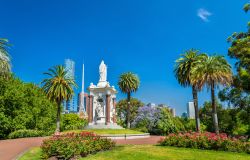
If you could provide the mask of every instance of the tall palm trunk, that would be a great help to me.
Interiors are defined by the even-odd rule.
[[[132,93],[128,92],[127,97],[128,106],[127,107],[127,128],[130,128],[130,104],[131,94]]]
[[[211,85],[211,94],[212,108],[212,113],[214,128],[216,134],[219,134],[219,129],[218,122],[217,111],[215,101],[215,89],[214,80]]]
[[[56,129],[55,133],[61,132],[60,131],[60,122],[61,108],[61,102],[57,102],[57,114],[56,125]]]
[[[192,85],[192,91],[194,104],[195,114],[196,127],[196,131],[199,132],[200,132],[200,121],[199,116],[198,101],[198,97],[197,90],[194,85],[193,87]]]

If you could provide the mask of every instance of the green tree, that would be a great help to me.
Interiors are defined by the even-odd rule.
[[[11,70],[10,57],[8,52],[8,48],[12,45],[10,45],[8,39],[2,38],[0,38],[0,76],[4,76],[4,77],[8,76]]]
[[[175,76],[181,86],[186,87],[192,87],[192,92],[194,104],[195,112],[196,127],[196,131],[199,132],[200,130],[200,123],[198,111],[198,93],[197,93],[200,89],[200,87],[199,89],[196,81],[195,84],[193,80],[192,79],[192,74],[195,74],[195,72],[193,72],[194,67],[198,64],[201,63],[202,57],[205,55],[203,54],[199,54],[199,51],[197,50],[192,49],[185,52],[185,54],[182,54],[180,58],[176,60],[175,69],[174,68]],[[198,76],[197,79],[199,78]]]
[[[245,72],[238,72],[238,73],[235,77],[234,75],[233,85],[229,87],[225,88],[218,93],[219,97],[222,102],[227,102],[229,107],[233,108],[234,112],[236,113],[232,115],[233,120],[233,124],[235,124],[233,134],[245,134],[246,129],[249,135],[250,131],[250,124],[249,126],[250,118],[250,97],[249,93],[250,89],[249,84],[249,73],[244,71]]]
[[[228,42],[232,44],[231,45],[228,50],[228,55],[232,58],[236,59],[237,60],[235,65],[237,69],[237,73],[233,78],[233,82],[231,86],[226,88],[225,88],[219,92],[219,96],[220,100],[224,102],[228,102],[228,106],[233,107],[234,107],[234,109],[237,114],[234,114],[233,118],[234,120],[234,124],[237,124],[237,127],[234,128],[234,134],[239,133],[245,130],[247,125],[249,126],[250,116],[250,83],[249,85],[250,77],[250,57],[249,59],[250,53],[250,22],[248,22],[248,31],[244,32],[233,33],[228,39]],[[250,7],[250,3],[247,3],[243,8],[245,12],[248,12]],[[248,127],[248,133],[250,133],[250,127]]]
[[[182,131],[184,130],[184,126],[183,125],[179,119],[175,119],[171,114],[169,111],[169,109],[165,108],[160,108],[160,113],[158,117],[160,118],[157,121],[157,127],[158,133],[156,134],[166,135],[172,133],[176,133],[180,131]]]
[[[127,123],[126,119],[127,111],[127,100],[125,99],[121,100],[116,104],[116,109],[117,115],[119,119],[120,123],[120,125],[123,125],[125,127]],[[138,108],[144,106],[144,103],[143,103],[139,100],[135,98],[131,98],[130,103],[131,106],[130,111],[130,126],[131,124],[134,120],[137,115],[138,111]]]
[[[131,98],[131,94],[132,92],[136,92],[138,90],[140,83],[140,81],[137,75],[136,75],[131,72],[129,72],[122,74],[119,78],[118,85],[120,89],[122,92],[127,94],[127,114],[126,116],[127,128],[130,128],[130,120],[131,104],[130,105]]]
[[[7,80],[3,77],[0,77],[0,139],[6,138],[12,132],[23,129],[36,130],[40,130],[48,133],[55,129],[56,109],[54,103],[50,102],[42,90],[42,89],[35,85],[30,83],[25,83],[13,76],[10,76]]]
[[[250,3],[248,3],[244,5],[243,9],[246,13],[247,12],[250,10]]]
[[[192,81],[197,84],[199,88],[201,88],[206,85],[211,91],[212,112],[214,127],[216,133],[218,134],[219,132],[218,120],[216,108],[215,97],[215,87],[219,85],[230,85],[232,81],[232,74],[231,67],[227,62],[223,56],[219,56],[215,55],[217,56],[204,56],[203,59],[202,63],[198,63],[194,68],[192,76]]]
[[[241,67],[245,68],[250,74],[250,22],[248,22],[248,30],[245,32],[236,32],[231,35],[227,40],[231,45],[228,50],[228,54],[231,58],[235,58],[237,61],[236,65],[237,67]],[[248,2],[244,7],[245,12],[248,12],[250,7],[250,5]]]
[[[67,76],[67,72],[64,67],[59,65],[48,70],[50,71],[43,74],[50,76],[42,81],[43,87],[43,89],[47,96],[51,101],[56,102],[57,106],[57,112],[56,131],[54,132],[60,132],[60,121],[61,109],[61,105],[64,100],[70,100],[74,94],[73,86],[77,87],[76,83],[75,82],[72,78]]]
[[[249,121],[249,113],[248,116],[246,111],[239,108],[228,108],[222,107],[222,105],[216,101],[217,111],[219,121],[220,131],[231,135],[246,135],[250,133],[249,126],[250,128]],[[213,130],[213,121],[211,117],[212,113],[212,106],[211,102],[205,102],[203,106],[200,110],[200,114],[201,122],[207,126],[207,131],[212,132]]]

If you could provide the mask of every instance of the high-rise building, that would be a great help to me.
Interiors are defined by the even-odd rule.
[[[170,111],[173,117],[177,117],[176,116],[175,108],[170,108]]]
[[[188,118],[193,119],[195,119],[195,115],[194,102],[188,102],[187,105],[187,114]]]
[[[75,62],[73,60],[69,59],[65,59],[65,69],[67,73],[66,75],[67,77],[72,79],[75,80]],[[73,96],[72,99],[67,101],[68,102],[64,102],[64,106],[65,112],[69,112],[74,111],[74,105],[75,107],[74,101],[75,103],[74,98]]]

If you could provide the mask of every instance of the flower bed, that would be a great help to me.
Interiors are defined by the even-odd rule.
[[[174,146],[178,147],[195,148],[199,149],[218,150],[228,151],[239,152],[245,152],[250,153],[250,143],[245,141],[244,137],[240,138],[238,138],[230,137],[223,133],[218,135],[214,133],[206,132],[204,133],[188,132],[186,133],[170,134],[164,138],[160,141],[160,145],[165,146]]]
[[[55,135],[52,137],[43,141],[43,143],[41,147],[42,151],[42,156],[45,160],[51,157],[55,157],[59,159],[68,159],[78,157],[84,157],[88,155],[89,154],[95,153],[101,151],[108,150],[115,146],[115,143],[109,139],[100,137],[91,132],[83,132],[79,133],[70,133],[59,135]]]

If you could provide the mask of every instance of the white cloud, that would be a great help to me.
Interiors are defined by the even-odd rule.
[[[203,21],[207,22],[210,20],[207,18],[213,14],[207,10],[203,8],[199,8],[201,9],[198,9],[197,14],[197,16],[201,18]]]

